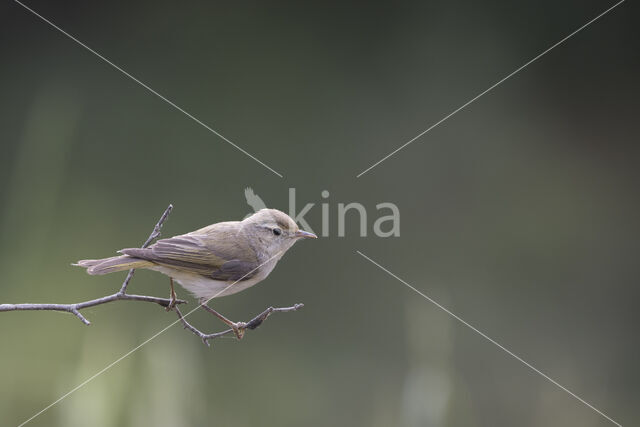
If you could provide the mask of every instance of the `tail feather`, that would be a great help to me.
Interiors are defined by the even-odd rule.
[[[145,268],[154,265],[151,262],[132,257],[125,255],[120,256],[116,256],[108,258],[93,260],[92,259],[86,260],[81,260],[72,265],[86,268],[89,275],[100,275],[137,268]]]

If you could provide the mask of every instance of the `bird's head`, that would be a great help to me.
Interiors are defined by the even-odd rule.
[[[262,209],[242,221],[243,228],[251,237],[255,245],[269,257],[274,256],[279,253],[283,254],[298,240],[302,238],[318,238],[315,234],[300,229],[293,219],[286,214],[276,209]]]

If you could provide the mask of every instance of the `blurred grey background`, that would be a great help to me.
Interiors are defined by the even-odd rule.
[[[140,1],[132,3],[29,0],[27,4],[284,175],[276,176],[11,1],[0,4],[0,142],[0,302],[76,302],[117,291],[125,274],[91,277],[69,264],[81,258],[110,256],[117,249],[141,244],[168,203],[176,205],[162,232],[168,237],[218,221],[241,218],[250,211],[242,191],[250,185],[271,207],[288,210],[288,188],[296,187],[298,204],[317,203],[307,218],[314,229],[321,227],[320,202],[330,203],[331,237],[299,243],[260,286],[211,304],[232,319],[245,320],[270,305],[307,304],[302,311],[274,316],[240,342],[223,338],[208,348],[177,325],[30,423],[34,426],[194,426],[198,425],[357,426],[606,426],[612,424],[356,254],[358,249],[447,307],[625,426],[640,422],[638,302],[640,196],[638,192],[638,111],[640,58],[636,3],[625,3],[361,178],[355,175],[613,4],[601,1],[341,3]],[[123,302],[88,309],[89,328],[70,315],[52,312],[0,313],[0,425],[15,426],[170,323],[175,317],[155,306]],[[346,238],[336,237],[337,204],[355,201],[367,206],[371,230],[378,202],[394,202],[401,210],[400,238],[359,237],[357,216],[349,216]],[[167,278],[151,272],[137,272],[131,292],[167,296]],[[209,314],[197,312],[191,318],[204,331],[223,329]]]

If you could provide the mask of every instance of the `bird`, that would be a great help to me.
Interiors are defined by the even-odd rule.
[[[101,259],[87,259],[78,261],[75,265],[85,268],[89,275],[101,275],[133,269],[146,269],[159,272],[169,277],[170,281],[171,302],[166,310],[171,310],[177,300],[173,284],[174,280],[197,298],[202,306],[232,328],[238,339],[242,338],[244,324],[240,322],[233,322],[206,305],[211,299],[234,294],[253,286],[267,278],[278,262],[296,241],[305,238],[318,238],[315,234],[300,229],[294,220],[286,214],[276,209],[263,208],[241,221],[218,222],[192,232],[160,240],[145,248],[125,248],[117,252],[122,255]]]

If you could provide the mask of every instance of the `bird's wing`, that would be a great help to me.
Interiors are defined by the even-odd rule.
[[[212,278],[217,280],[232,281],[243,281],[249,279],[255,275],[259,266],[257,263],[238,260],[237,259],[225,262],[218,270],[211,274]]]
[[[160,240],[146,249],[129,248],[121,250],[121,253],[187,272],[199,274],[218,280],[231,281],[247,280],[256,274],[259,264],[254,251],[246,244],[244,236],[237,232],[238,228],[232,223],[218,223],[194,232]]]

